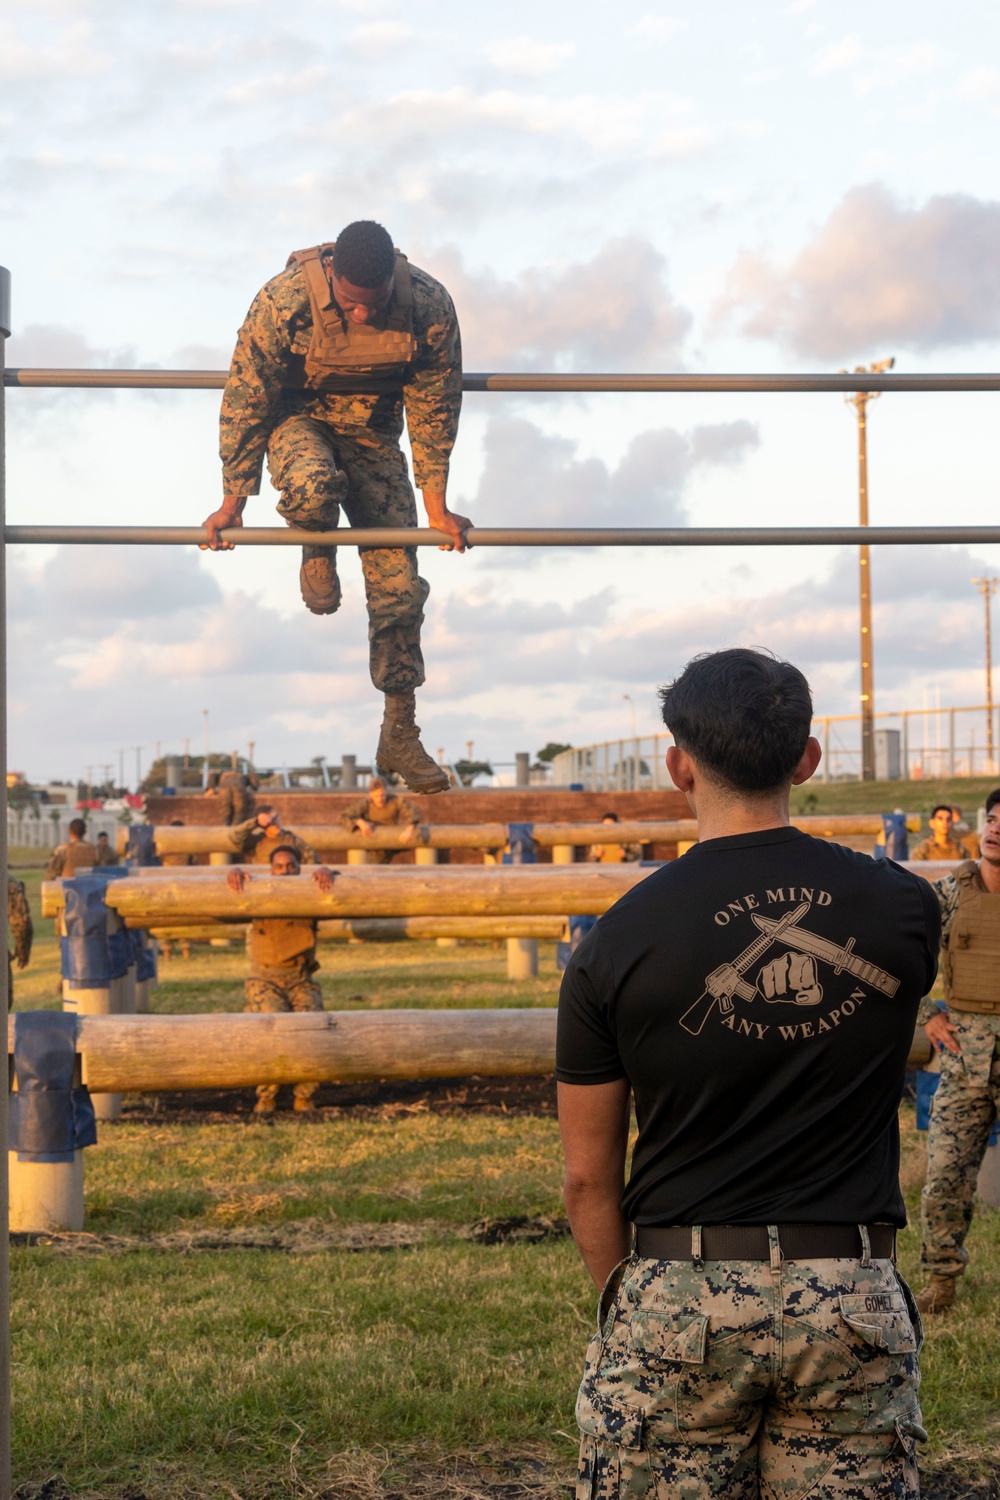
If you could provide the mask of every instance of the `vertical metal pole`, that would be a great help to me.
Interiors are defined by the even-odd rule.
[[[861,676],[860,692],[861,714],[861,778],[866,781],[875,780],[874,733],[874,693],[872,651],[872,630],[869,545],[863,543],[859,549]],[[869,394],[859,391],[854,398],[858,420],[859,502],[859,524],[865,527],[869,525],[866,411]]]
[[[823,771],[822,780],[827,783],[831,778],[830,755],[830,719],[828,715],[823,721]]]
[[[909,711],[903,711],[902,716],[902,767],[904,780],[909,780]]]
[[[949,709],[949,777],[954,779],[956,772],[956,754],[955,731],[956,724],[955,715],[955,708]]]
[[[0,265],[0,878],[5,892],[7,884],[7,805],[6,662],[6,564],[4,535],[5,519],[5,408],[3,378],[6,339],[11,333],[11,283],[9,271]],[[11,1492],[10,1416],[10,1333],[9,1273],[8,1090],[0,1090],[0,1247],[0,1500],[9,1500]],[[0,964],[0,1025],[6,1048],[9,1003],[7,966]],[[4,947],[8,947],[8,928],[5,901],[3,921]]]
[[[994,577],[972,578],[973,584],[978,588],[984,599],[985,623],[986,710],[987,750],[987,774],[991,774],[995,771],[994,748],[992,654],[991,607],[992,596],[1000,585],[1000,579]]]

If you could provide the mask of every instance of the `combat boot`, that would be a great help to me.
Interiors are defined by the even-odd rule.
[[[957,1277],[933,1273],[926,1287],[913,1298],[921,1315],[934,1315],[946,1312],[954,1307],[956,1300],[956,1289]]]
[[[334,557],[325,549],[304,547],[302,564],[300,570],[300,591],[306,607],[313,613],[319,615],[331,615],[339,609],[342,597],[341,588]]]
[[[420,730],[415,721],[415,697],[413,692],[385,695],[385,713],[376,755],[376,765],[380,775],[394,773],[403,777],[409,790],[419,793],[436,793],[446,790],[450,783],[447,775],[426,752],[419,739]]]

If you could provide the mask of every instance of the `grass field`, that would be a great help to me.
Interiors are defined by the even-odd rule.
[[[935,804],[944,802],[960,806],[974,829],[976,809],[983,804],[987,794],[1000,783],[1000,777],[986,777],[864,783],[856,781],[824,783],[815,779],[792,791],[792,815],[819,814],[884,813],[899,807],[907,812],[928,815]]]
[[[87,1154],[87,1233],[13,1249],[15,1469],[25,1494],[103,1496],[124,1500],[209,1496],[256,1500],[272,1497],[500,1497],[565,1495],[576,1445],[572,1407],[595,1300],[561,1218],[559,1148],[549,1085],[521,1088],[451,1086],[324,1090],[321,1116],[252,1123],[247,1095],[236,1100],[135,1100]],[[931,1440],[924,1467],[950,1492],[945,1474],[984,1475],[996,1466],[1000,1424],[1000,1213],[977,1218],[959,1316],[930,1327],[924,1360],[924,1404]],[[548,947],[537,982],[509,983],[502,949],[404,943],[323,948],[327,1006],[552,1004],[559,979]],[[242,950],[236,946],[172,961],[154,998],[157,1011],[234,1010],[241,1006]],[[39,922],[37,958],[18,982],[18,1005],[57,1004],[58,970],[51,924]],[[922,1142],[904,1108],[904,1183],[912,1213],[922,1173]],[[903,1271],[915,1275],[916,1235],[911,1228],[902,1240]]]

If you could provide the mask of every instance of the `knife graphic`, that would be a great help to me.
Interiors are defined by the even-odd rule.
[[[774,937],[778,936],[791,947],[805,954],[822,959],[833,967],[836,973],[846,971],[889,997],[895,996],[900,981],[853,952],[854,938],[841,945],[823,938],[793,924],[782,926],[779,934],[775,931],[781,924],[781,920],[770,919],[754,913],[753,920],[760,930]]]

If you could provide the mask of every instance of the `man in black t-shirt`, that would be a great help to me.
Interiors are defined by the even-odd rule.
[[[603,1294],[576,1411],[583,1435],[578,1495],[797,1496],[856,1500],[917,1494],[919,1318],[893,1263],[895,1229],[906,1222],[898,1181],[898,1105],[919,1001],[934,981],[940,925],[931,887],[893,865],[808,837],[789,825],[789,789],[809,779],[820,759],[808,686],[799,670],[762,652],[736,649],[696,658],[662,695],[664,721],[675,738],[666,765],[699,820],[700,843],[620,899],[581,943],[566,972],[560,997],[557,1062],[567,1210],[581,1255]],[[630,1093],[634,1095],[638,1135],[625,1185]]]

